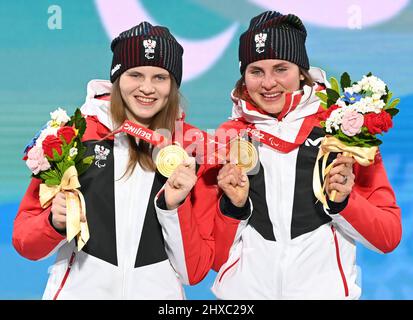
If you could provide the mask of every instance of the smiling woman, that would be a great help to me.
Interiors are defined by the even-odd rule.
[[[122,124],[127,119],[152,130],[160,128],[173,132],[175,124],[175,115],[180,113],[179,107],[180,103],[180,95],[175,77],[170,75],[169,71],[160,67],[152,66],[139,66],[128,69],[119,78],[115,80],[112,89],[111,110],[113,121],[118,124]],[[128,167],[128,172],[133,169],[137,161],[143,168],[154,170],[156,167],[152,159],[152,149],[149,144],[144,141],[140,142],[137,147],[133,137],[128,137],[131,149],[130,153],[131,157]]]
[[[326,175],[327,204],[316,200],[313,190],[313,182],[320,178],[314,168],[318,168],[317,155],[319,147],[315,142],[325,135],[320,126],[320,101],[316,92],[325,91],[328,84],[323,70],[310,66],[305,45],[307,31],[300,18],[292,14],[284,15],[275,11],[267,11],[251,19],[249,27],[240,37],[239,56],[241,78],[232,94],[233,104],[231,120],[220,126],[223,131],[235,130],[244,140],[258,140],[257,147],[260,157],[256,169],[246,173],[241,166],[226,163],[218,174],[218,184],[224,193],[218,203],[218,212],[214,233],[216,241],[216,262],[214,267],[221,266],[213,286],[213,291],[219,299],[358,299],[361,294],[361,287],[357,280],[356,251],[356,242],[360,242],[368,248],[385,254],[395,249],[401,240],[401,226],[400,209],[397,204],[393,190],[387,178],[380,154],[376,155],[374,165],[367,167],[360,166],[350,155],[335,154],[326,161],[332,169]],[[332,191],[336,191],[338,196],[329,198]]]
[[[86,129],[83,139],[89,155],[94,155],[96,160],[86,173],[80,177],[81,190],[85,200],[90,239],[79,252],[74,240],[66,241],[66,212],[68,204],[65,192],[58,192],[49,208],[41,208],[39,201],[39,180],[33,178],[20,206],[14,225],[13,236],[13,245],[22,256],[32,260],[42,259],[57,251],[57,260],[52,267],[43,299],[185,299],[183,284],[196,284],[205,277],[212,265],[214,255],[213,226],[216,189],[206,182],[215,174],[203,165],[195,166],[196,149],[192,147],[194,141],[184,141],[185,134],[190,132],[201,137],[200,141],[207,141],[206,133],[184,122],[184,114],[180,107],[179,87],[182,79],[182,61],[183,49],[167,28],[143,22],[138,25],[121,33],[111,44],[113,55],[111,70],[111,81],[93,80],[89,82],[87,99],[81,110],[86,117]],[[184,160],[174,166],[169,178],[162,176],[153,160],[153,154],[160,149],[154,138],[160,128],[170,133],[165,142],[169,144],[180,144]],[[194,150],[189,154],[184,150]]]

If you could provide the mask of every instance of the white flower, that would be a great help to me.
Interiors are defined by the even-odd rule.
[[[364,97],[366,98],[362,98],[358,101],[349,107],[351,109],[360,113],[364,114],[372,112],[376,113],[380,113],[385,105],[384,101],[382,100],[375,100],[371,97]]]
[[[354,93],[360,93],[360,92],[362,89],[360,85],[358,84],[354,84],[352,87]]]
[[[366,91],[370,91],[374,94],[376,94],[380,95],[380,97],[386,93],[386,84],[380,79],[374,76],[363,76],[362,80],[361,80],[356,84],[361,87],[362,90]]]
[[[339,106],[340,107],[347,107],[346,103],[341,98],[337,100],[335,104]]]
[[[69,151],[69,155],[72,159],[73,158],[78,154],[78,149],[76,147],[72,147]]]
[[[380,100],[380,99],[382,95],[377,93],[374,93],[372,96],[373,100]]]
[[[43,140],[49,135],[52,135],[57,136],[57,132],[59,129],[59,127],[55,127],[49,126],[49,122],[48,125],[48,127],[43,130],[42,131],[39,137],[36,141],[36,146],[42,146],[42,144]]]
[[[65,124],[66,123],[70,120],[70,118],[67,114],[65,110],[64,110],[59,107],[58,109],[53,112],[50,113],[50,114],[52,121],[50,124],[52,126],[56,126],[56,125],[60,126]]]
[[[384,107],[385,105],[384,101],[382,100],[375,100],[372,105],[373,109],[374,107],[374,112],[376,113],[380,113]]]
[[[380,79],[374,76],[371,76],[369,80],[370,80],[370,84],[372,88],[373,93],[382,95],[385,94],[386,90],[385,91],[386,85],[381,79]]]
[[[345,108],[338,108],[331,113],[325,124],[327,132],[332,133],[332,129],[333,127],[336,131],[340,129],[339,128],[341,124],[344,113]]]

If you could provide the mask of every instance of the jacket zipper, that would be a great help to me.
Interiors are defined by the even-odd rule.
[[[70,258],[69,263],[64,276],[60,285],[54,297],[53,296],[53,300],[57,300],[58,297],[65,284],[71,270],[71,268],[74,262],[75,258],[75,252],[72,252],[72,254]]]
[[[348,297],[349,295],[348,287],[347,282],[342,266],[340,257],[340,253],[339,248],[338,241],[336,233],[336,230],[333,225],[331,225],[331,229],[334,237],[334,240],[336,252],[336,257],[338,266],[342,280],[344,288],[345,297]]]

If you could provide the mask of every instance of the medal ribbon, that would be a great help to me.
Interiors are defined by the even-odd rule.
[[[112,134],[115,134],[120,132],[124,132],[130,135],[143,140],[155,146],[162,144],[166,141],[166,138],[162,135],[150,129],[132,122],[128,120],[125,120],[121,127]]]
[[[234,126],[232,122],[230,122],[226,125],[222,127],[225,129],[228,125],[228,128],[235,128],[239,130],[244,129],[249,136],[256,141],[261,142],[276,150],[284,153],[288,153],[300,146],[307,138],[312,130],[314,126],[318,121],[317,118],[317,114],[313,114],[305,119],[296,138],[294,142],[289,142],[282,139],[264,131],[257,129],[254,124],[248,123],[245,119],[241,117],[232,121],[236,122],[240,122],[244,125],[242,127],[238,124]]]

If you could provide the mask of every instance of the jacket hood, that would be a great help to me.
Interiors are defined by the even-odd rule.
[[[90,81],[87,85],[87,94],[84,103],[80,109],[83,114],[87,116],[96,116],[101,123],[105,126],[111,131],[115,129],[110,116],[110,101],[108,101],[96,98],[98,96],[111,93],[112,83],[107,80],[103,80],[95,79]]]

